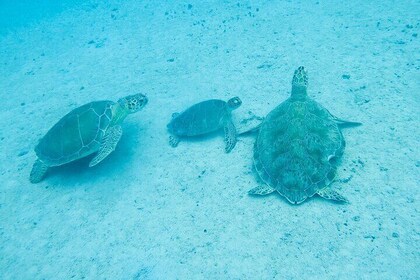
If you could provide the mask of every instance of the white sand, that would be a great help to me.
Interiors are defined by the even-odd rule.
[[[0,38],[0,95],[2,102],[0,113],[0,274],[2,279],[420,279],[419,206],[420,157],[419,150],[420,67],[419,20],[420,3],[416,1],[381,1],[376,4],[367,4],[361,0],[339,5],[337,1],[246,1],[246,5],[227,1],[194,1],[175,4],[170,1],[132,1],[103,4],[86,4],[32,24]],[[347,148],[334,186],[352,202],[348,205],[338,205],[315,197],[299,206],[292,206],[277,194],[257,199],[247,195],[247,191],[257,185],[252,167],[253,137],[241,138],[233,152],[225,155],[222,137],[212,137],[198,141],[182,142],[175,150],[169,146],[166,125],[172,113],[204,99],[240,96],[244,105],[234,112],[237,121],[247,116],[248,110],[263,116],[288,97],[293,70],[302,64],[309,70],[310,95],[339,117],[364,123],[361,127],[345,130]],[[135,92],[144,92],[150,99],[144,110],[127,118],[123,125],[124,135],[116,151],[97,167],[89,169],[87,159],[53,170],[44,181],[33,186],[27,179],[36,156],[33,149],[37,142],[56,121],[71,109],[93,100],[115,99]]]

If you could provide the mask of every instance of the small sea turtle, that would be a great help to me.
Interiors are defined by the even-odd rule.
[[[345,141],[340,129],[343,126],[357,126],[361,123],[343,121],[330,114],[328,110],[307,96],[308,77],[304,67],[299,67],[293,75],[291,96],[269,113],[260,126],[254,149],[254,166],[261,180],[265,183],[249,191],[250,195],[266,195],[276,191],[293,204],[299,204],[316,194],[324,198],[342,202],[347,202],[346,198],[330,188],[336,174],[337,167],[345,149]]]
[[[236,129],[231,119],[231,111],[239,107],[242,102],[238,97],[235,97],[230,99],[226,102],[222,100],[214,99],[201,102],[192,106],[183,112],[181,113],[174,113],[170,122],[167,126],[168,130],[171,134],[170,139],[170,144],[172,147],[176,147],[180,141],[180,137],[185,137],[198,136],[219,130],[223,127],[225,135],[225,150],[228,154],[233,149],[236,143],[237,134]]]
[[[120,125],[127,115],[138,111],[146,105],[148,100],[147,97],[141,94],[136,94],[119,99],[117,103],[110,101],[97,101],[86,104],[71,111],[56,123],[39,142],[35,148],[38,158],[34,164],[30,176],[30,182],[35,183],[40,182],[45,175],[49,167],[59,166],[84,157],[96,152],[98,152],[96,156],[91,160],[89,166],[91,167],[96,165],[109,155],[115,148],[122,134],[122,130]]]

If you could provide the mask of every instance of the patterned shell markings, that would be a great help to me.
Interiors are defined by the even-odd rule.
[[[108,127],[112,116],[111,107],[115,102],[110,101],[95,101],[77,108],[70,112],[51,128],[48,132],[40,141],[35,150],[39,158],[47,163],[51,166],[61,165],[83,157],[95,152],[99,149],[100,143],[105,131]]]
[[[290,97],[269,113],[261,125],[254,149],[254,166],[259,176],[265,184],[260,185],[250,190],[249,195],[266,195],[276,191],[293,204],[299,204],[316,194],[324,198],[342,202],[349,202],[346,198],[334,190],[330,186],[336,175],[337,167],[344,151],[345,143],[341,130],[342,127],[356,127],[362,123],[345,121],[334,116],[319,104],[307,96],[308,77],[304,67],[299,67],[295,72],[292,81],[292,93]]]
[[[192,106],[188,109],[173,119],[168,127],[170,131],[179,136],[195,136],[204,134],[218,130],[223,126],[223,122],[230,114],[227,108],[226,102],[214,99],[210,100],[204,101]]]
[[[345,143],[343,136],[334,117],[324,108],[310,98],[298,99],[289,98],[270,113],[262,125],[254,149],[254,160],[256,169],[261,179],[268,185],[275,189],[293,203],[301,203],[307,198],[312,196],[322,189],[330,185],[335,176],[338,162],[344,151]]]

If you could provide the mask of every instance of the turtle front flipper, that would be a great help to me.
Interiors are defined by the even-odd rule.
[[[261,127],[262,123],[258,124],[257,126],[241,131],[238,132],[238,135],[242,135],[241,136],[245,135],[259,132],[259,131]]]
[[[37,183],[39,182],[44,178],[49,166],[42,162],[41,160],[37,159],[34,164],[31,171],[30,176],[30,182],[33,183]]]
[[[362,125],[362,123],[358,122],[347,121],[333,116],[333,120],[336,122],[339,127],[343,128],[354,127]]]
[[[318,191],[317,194],[323,198],[327,199],[332,200],[343,203],[349,203],[349,201],[347,199],[337,192],[328,187]]]
[[[96,156],[93,158],[89,164],[89,167],[92,167],[96,165],[104,159],[112,152],[114,151],[122,135],[122,130],[121,126],[118,125],[108,128],[102,140],[102,142],[99,150]]]
[[[260,185],[248,191],[248,194],[253,195],[261,195],[261,196],[270,194],[276,191],[275,189],[267,185]]]
[[[234,125],[231,120],[229,120],[224,127],[224,131],[225,135],[224,139],[225,145],[225,152],[228,153],[235,147],[237,140],[237,134],[236,129]]]
[[[180,141],[180,138],[178,136],[172,135],[169,138],[169,143],[173,148],[177,147]]]
[[[174,148],[177,147],[180,141],[180,138],[174,134],[171,134],[169,138],[169,142],[170,146]],[[172,120],[173,120],[179,116],[181,114],[177,112],[176,112],[172,114]],[[168,128],[172,129],[172,123],[169,123],[168,126]]]

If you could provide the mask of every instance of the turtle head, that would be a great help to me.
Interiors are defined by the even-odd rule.
[[[122,98],[118,100],[118,104],[125,110],[129,113],[133,113],[137,112],[143,108],[148,102],[148,100],[146,96],[140,93],[132,95],[130,95]]]
[[[232,110],[236,109],[241,106],[242,102],[240,98],[238,97],[234,97],[230,99],[227,102],[228,107]]]
[[[295,69],[294,75],[292,81],[292,93],[291,93],[293,97],[306,97],[307,93],[308,80],[308,76],[307,72],[302,65],[296,71]]]

